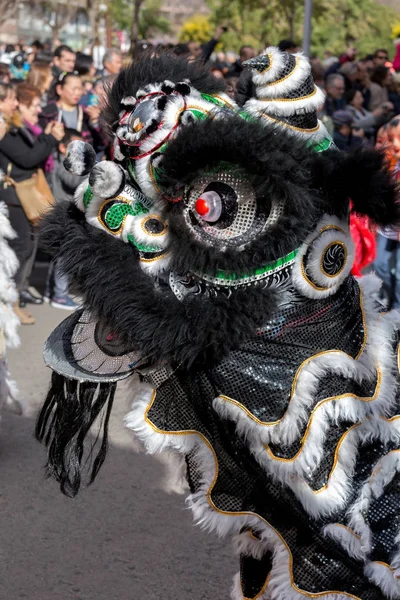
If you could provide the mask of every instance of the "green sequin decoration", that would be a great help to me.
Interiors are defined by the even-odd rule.
[[[155,252],[159,252],[160,249],[156,247],[151,246],[147,246],[143,244],[138,243],[132,235],[128,235],[128,241],[138,249],[139,251],[144,252],[148,252],[152,253]]]
[[[221,270],[217,271],[216,278],[223,280],[227,280],[246,279],[258,275],[262,275],[280,268],[293,261],[299,251],[296,249],[287,255],[276,260],[264,266],[253,269],[250,273],[244,274],[239,275],[235,273],[226,272]]]
[[[119,204],[114,204],[106,211],[105,218],[105,222],[108,227],[112,230],[118,230],[120,227],[125,217],[129,214],[133,215],[133,211],[131,206],[126,203],[117,203]]]
[[[208,114],[199,110],[195,109],[190,109],[190,111],[197,119],[201,120],[205,120],[208,118]]]
[[[243,111],[239,111],[238,114],[241,118],[249,122],[256,122],[254,121],[258,120],[248,113],[242,110]]]
[[[92,192],[90,187],[87,187],[84,193],[83,199],[83,203],[86,210],[93,197],[93,192]]]
[[[135,216],[147,214],[149,211],[141,203],[137,202],[133,205],[123,202],[114,204],[106,211],[105,218],[105,222],[107,226],[112,230],[118,230],[121,226],[126,216],[129,215]]]
[[[221,107],[225,107],[228,105],[220,99],[215,97],[208,94],[202,93],[201,95],[202,99]]]
[[[329,138],[325,137],[324,139],[317,143],[310,142],[308,145],[315,151],[319,153],[325,151],[331,147],[334,147],[333,142],[331,138]]]

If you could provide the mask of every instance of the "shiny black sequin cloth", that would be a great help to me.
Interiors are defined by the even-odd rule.
[[[325,299],[309,301],[295,298],[280,307],[279,314],[262,328],[254,338],[211,370],[187,374],[178,370],[160,383],[156,373],[145,377],[156,389],[156,397],[147,415],[149,420],[161,432],[197,431],[208,441],[215,455],[218,476],[209,492],[210,502],[218,512],[231,514],[249,512],[257,514],[280,534],[292,556],[292,587],[310,594],[328,591],[344,592],[362,600],[384,600],[382,592],[365,577],[363,562],[353,558],[333,540],[322,535],[322,527],[328,523],[345,523],[347,507],[355,498],[379,458],[396,446],[372,439],[365,440],[357,457],[350,499],[345,509],[338,510],[327,517],[311,518],[293,492],[256,460],[244,438],[236,430],[236,422],[221,417],[213,406],[214,399],[221,395],[231,398],[262,423],[276,422],[283,417],[291,400],[293,382],[300,365],[317,354],[336,349],[357,360],[363,349],[365,341],[365,324],[358,283],[350,276],[336,294]],[[387,561],[394,548],[394,539],[398,526],[398,494],[400,481],[397,476],[383,496],[371,505],[367,516],[373,532],[373,559]],[[318,490],[327,483],[334,461],[339,440],[354,423],[348,419],[330,421],[324,444],[323,459],[306,481],[312,490]],[[378,381],[359,382],[338,373],[321,377],[312,403],[307,408],[310,415],[318,402],[337,394],[350,393],[367,397],[373,394]],[[271,557],[268,553],[260,560],[242,556],[241,577],[244,598],[253,598],[262,590],[271,567]],[[203,475],[202,466],[194,450],[186,455],[188,479],[192,493],[200,490]],[[269,450],[277,457],[291,458],[299,451],[307,420],[294,444],[270,443]]]

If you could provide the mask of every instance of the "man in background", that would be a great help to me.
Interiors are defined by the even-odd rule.
[[[107,49],[103,57],[103,68],[104,66],[103,76],[113,75],[115,76],[119,74],[122,68],[122,62],[121,53],[116,49]]]
[[[65,45],[61,45],[56,48],[54,52],[52,72],[55,79],[63,72],[70,73],[74,71],[76,57],[74,52],[69,46]]]

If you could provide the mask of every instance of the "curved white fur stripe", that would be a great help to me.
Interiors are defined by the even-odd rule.
[[[76,189],[74,195],[74,201],[76,205],[80,211],[86,213],[86,209],[83,202],[84,194],[89,185],[89,180],[88,178],[79,184],[79,185]]]
[[[237,573],[236,573],[233,580],[233,584],[231,590],[231,600],[244,600],[244,598],[242,592],[240,576],[240,572],[239,572]]]
[[[299,85],[303,83],[311,73],[311,67],[308,59],[301,54],[297,54],[296,57],[297,63],[290,76],[280,82],[275,83],[275,80],[266,82],[264,75],[253,75],[253,81],[257,86],[257,98],[262,99],[267,98],[271,99],[276,98],[281,98],[288,93],[298,89]],[[265,75],[269,75],[268,71]]]
[[[365,560],[366,556],[366,548],[362,547],[360,537],[347,527],[338,523],[333,523],[325,526],[322,530],[323,534],[341,545],[350,556],[358,560]]]
[[[265,425],[252,420],[241,406],[220,398],[214,399],[214,407],[221,416],[235,421],[237,433],[246,439],[251,451],[268,472],[288,483],[298,496],[306,510],[315,517],[329,513],[338,506],[343,506],[351,483],[350,478],[357,454],[360,441],[368,440],[379,437],[383,440],[399,440],[400,432],[399,420],[386,421],[380,418],[388,413],[396,399],[396,380],[394,376],[397,360],[391,348],[393,329],[399,325],[399,315],[394,311],[384,316],[379,316],[374,306],[373,294],[381,286],[378,279],[371,275],[359,281],[363,296],[368,338],[366,346],[358,361],[340,352],[334,351],[312,358],[299,374],[294,394],[284,417],[277,424]],[[320,378],[330,372],[341,373],[358,381],[376,376],[376,364],[381,372],[380,388],[374,400],[366,402],[347,396],[333,402],[320,403],[315,411],[309,433],[299,458],[291,462],[275,460],[267,454],[265,447],[269,442],[292,443],[302,435],[301,426],[311,418],[309,409]],[[316,468],[323,456],[323,442],[325,438],[328,417],[336,423],[340,418],[356,423],[368,418],[361,426],[353,429],[343,438],[335,468],[327,486],[317,494],[298,478],[292,480],[291,475],[300,475],[308,468]]]
[[[170,448],[185,454],[195,450],[198,463],[202,468],[202,475],[200,485],[200,491],[189,496],[187,502],[193,512],[195,521],[205,529],[215,531],[221,536],[230,533],[238,533],[244,528],[256,530],[265,546],[273,551],[273,564],[268,585],[268,600],[303,600],[314,595],[300,590],[293,584],[292,565],[292,558],[288,547],[276,530],[254,513],[223,513],[214,507],[208,495],[215,480],[217,465],[213,451],[205,438],[195,431],[191,431],[177,435],[173,433],[162,433],[148,422],[145,417],[152,391],[149,385],[147,393],[143,398],[136,398],[133,403],[131,412],[125,417],[125,425],[134,431],[144,444],[149,453],[158,453]],[[327,592],[318,594],[319,600],[348,600],[356,597],[343,593]]]
[[[269,55],[270,59],[270,67],[263,73],[259,73],[256,69],[252,69],[253,76],[253,80],[256,85],[260,85],[265,84],[272,82],[281,77],[282,71],[285,65],[285,57],[277,47],[267,47],[261,55]]]
[[[360,537],[361,541],[361,545],[369,551],[371,547],[371,542],[372,534],[370,528],[363,515],[368,511],[371,501],[380,498],[384,492],[385,487],[391,482],[396,473],[400,472],[400,449],[390,452],[380,459],[374,467],[373,473],[361,489],[360,493],[356,501],[349,510],[349,525]]]
[[[279,117],[290,116],[301,113],[311,113],[319,109],[324,104],[325,96],[322,90],[315,86],[312,94],[292,100],[267,99],[253,98],[247,101],[243,109],[248,112],[255,111],[258,115],[263,112],[264,112],[270,115]]]
[[[143,271],[148,274],[154,277],[163,272],[167,270],[170,264],[171,256],[169,252],[166,252],[162,257],[154,259],[146,259],[140,258],[140,266]]]
[[[400,580],[396,578],[393,571],[389,567],[382,563],[378,562],[371,562],[366,565],[364,570],[365,574],[373,583],[379,587],[388,599],[393,600],[400,600]]]

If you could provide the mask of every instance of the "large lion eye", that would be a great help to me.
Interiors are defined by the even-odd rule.
[[[257,202],[256,193],[252,184],[244,172],[240,170],[229,170],[225,168],[220,171],[205,173],[199,176],[185,192],[185,206],[183,210],[186,223],[196,238],[207,244],[215,244],[221,247],[230,246],[240,246],[260,234],[264,229],[278,218],[279,209],[265,197],[261,203]]]

